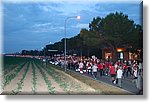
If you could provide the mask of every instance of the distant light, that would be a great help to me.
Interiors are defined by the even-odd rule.
[[[81,17],[79,16],[75,17],[78,19],[81,19]]]
[[[117,48],[117,52],[121,52],[125,50],[122,48]]]

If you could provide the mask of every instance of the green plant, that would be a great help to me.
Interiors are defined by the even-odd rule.
[[[44,79],[50,94],[54,94],[55,92],[54,87],[52,87],[50,80],[49,81],[46,75],[38,64],[36,63],[37,68],[39,69],[41,74],[42,74],[42,76]]]
[[[38,93],[36,93],[37,87],[36,89],[37,80],[35,70],[35,68],[32,62],[32,70],[33,82],[32,80],[33,85],[33,89],[32,89],[35,95],[36,94]]]
[[[4,87],[10,83],[12,79],[14,79],[18,74],[24,66],[26,63],[25,63],[21,65],[15,70],[15,72],[9,75],[4,76],[3,81],[3,90],[4,88]]]
[[[58,72],[53,69],[49,67],[43,70],[46,70],[49,75],[52,76],[53,79],[58,83],[60,87],[64,89],[64,91],[67,91],[68,85],[68,83],[67,83],[63,81],[62,82],[62,77],[61,76]]]
[[[13,94],[15,93],[16,94],[18,94],[22,88],[24,80],[24,78],[25,78],[27,73],[29,69],[30,62],[29,62],[26,69],[23,71],[25,71],[19,83],[17,83],[18,86],[15,92],[14,90],[13,93],[10,93]]]

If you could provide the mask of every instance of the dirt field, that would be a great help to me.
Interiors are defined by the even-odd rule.
[[[33,59],[28,59],[21,63],[25,63],[23,64],[18,64],[18,66],[11,69],[11,68],[5,70],[11,70],[6,72],[3,76],[4,77],[2,81],[3,85],[3,90],[2,94],[7,95],[20,95],[24,94],[39,95],[47,95],[66,94],[87,94],[98,94],[102,95],[121,94],[125,95],[126,94],[131,94],[126,91],[104,83],[100,82],[88,77],[72,71],[67,70],[67,72],[64,72],[64,69],[60,68],[60,67],[48,64],[46,67],[43,67],[42,61]]]
[[[25,94],[43,94],[41,95],[48,94],[84,94],[89,92],[90,93],[95,93],[96,91],[96,90],[82,82],[73,78],[72,76],[68,75],[63,72],[58,70],[54,70],[48,67],[46,68],[44,68],[40,65],[36,63],[32,62],[28,62],[22,67],[20,71],[16,74],[16,70],[14,69],[9,73],[5,74],[8,76],[12,76],[11,75],[15,74],[17,75],[12,79],[11,79],[9,83],[4,86],[3,87],[3,93],[1,94],[13,95],[20,94],[18,95]],[[4,83],[6,79],[4,77],[3,81]],[[52,75],[49,73],[48,72],[54,73]],[[33,69],[34,67],[34,71],[33,73]],[[32,74],[35,73],[34,75]],[[17,66],[16,68],[18,68]]]

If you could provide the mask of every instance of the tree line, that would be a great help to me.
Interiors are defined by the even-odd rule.
[[[89,29],[82,28],[80,31],[80,33],[73,37],[69,38],[66,39],[67,43],[67,54],[76,54],[80,56],[90,56],[94,54],[100,58],[102,57],[102,49],[108,47],[112,49],[114,53],[118,53],[116,52],[116,48],[121,47],[125,48],[130,51],[133,52],[137,50],[138,49],[142,49],[143,47],[143,29],[141,25],[137,24],[132,20],[127,17],[129,16],[120,12],[114,12],[116,13],[111,13],[109,14],[105,17],[104,18],[100,17],[94,17],[92,21],[89,24]],[[46,45],[46,46],[43,52],[46,51],[46,54],[53,55],[51,54],[59,53],[63,54],[64,48],[64,37],[62,40],[53,44]],[[48,49],[54,49],[59,51],[57,52],[50,52],[52,53],[48,52]]]

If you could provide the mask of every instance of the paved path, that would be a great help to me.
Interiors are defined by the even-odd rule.
[[[124,78],[122,81],[122,89],[123,89],[135,94],[138,93],[138,89],[136,87],[135,83],[132,82],[132,78],[131,77],[129,78]],[[111,81],[111,77],[109,76],[104,76],[100,77],[99,74],[97,80],[99,80],[108,84],[113,85],[117,87],[117,85],[112,83]],[[90,77],[92,77],[91,75]],[[88,74],[88,76],[89,76],[89,75]]]
[[[132,78],[130,75],[129,77],[125,77],[122,81],[122,89],[126,90],[134,94],[137,94],[138,93],[138,89],[136,87],[135,83],[132,82]],[[97,80],[101,81],[106,83],[117,87],[117,85],[112,83],[111,80],[111,76],[103,76],[101,77],[98,71],[97,76]],[[89,75],[86,73],[83,74],[90,77],[94,77],[91,75]]]

